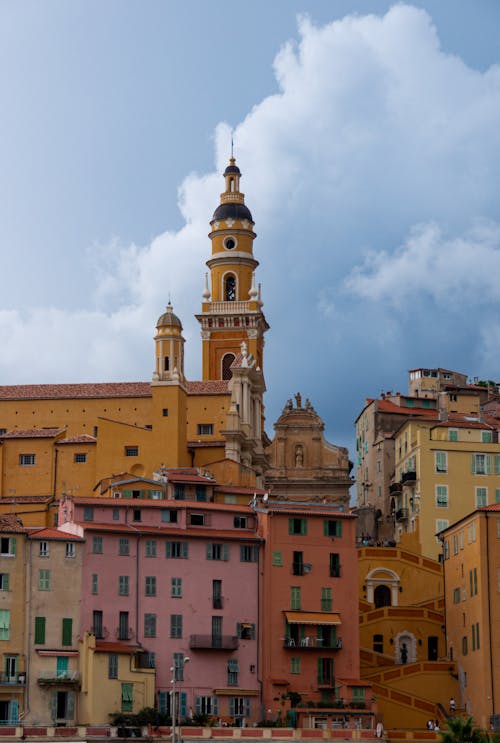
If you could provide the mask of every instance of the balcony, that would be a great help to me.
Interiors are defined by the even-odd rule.
[[[408,483],[415,482],[417,478],[415,469],[407,472],[403,473],[402,478],[402,483],[403,485]]]
[[[389,491],[390,495],[394,495],[398,494],[402,492],[402,483],[400,482],[394,482],[396,483],[392,483],[389,487]]]
[[[80,675],[78,671],[59,671],[56,669],[46,671],[41,671],[37,680],[39,685],[65,685],[78,686],[80,679]]]
[[[189,648],[196,650],[218,650],[233,651],[239,648],[239,640],[237,636],[219,635],[191,635],[189,641]]]
[[[22,672],[11,675],[4,673],[0,673],[0,685],[13,686],[19,685],[20,686],[24,686],[26,683],[26,672]]]
[[[298,649],[303,650],[323,650],[336,651],[342,649],[343,646],[341,637],[331,640],[306,636],[297,641],[293,638],[288,637],[283,640],[285,648],[296,650]]]
[[[144,652],[140,652],[135,654],[135,668],[140,670],[149,669],[155,669],[156,665],[156,657],[154,653]]]
[[[408,519],[409,513],[409,509],[407,508],[400,508],[395,512],[395,517],[396,521],[403,521]]]
[[[134,636],[134,632],[131,628],[123,627],[118,627],[115,632],[115,636],[117,640],[122,641],[128,641],[132,640]]]

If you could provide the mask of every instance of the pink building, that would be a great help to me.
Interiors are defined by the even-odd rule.
[[[81,617],[82,633],[95,634],[97,646],[111,642],[141,648],[141,663],[156,669],[157,706],[161,712],[170,713],[171,668],[175,666],[181,718],[198,712],[228,719],[255,721],[261,717],[257,664],[257,646],[259,539],[256,532],[256,516],[250,507],[193,501],[89,497],[61,500],[59,519],[60,529],[85,536],[83,561]]]

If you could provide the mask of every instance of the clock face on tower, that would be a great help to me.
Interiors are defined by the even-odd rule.
[[[235,248],[236,244],[236,242],[234,238],[230,237],[224,241],[224,246],[227,250],[231,250]]]

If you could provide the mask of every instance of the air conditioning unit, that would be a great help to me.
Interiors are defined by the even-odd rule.
[[[119,498],[121,497],[121,493],[119,491],[115,491],[114,493],[113,491],[113,498]]]

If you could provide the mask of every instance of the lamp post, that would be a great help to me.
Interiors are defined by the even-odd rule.
[[[171,743],[177,743],[178,737],[180,741],[180,735],[177,737],[176,729],[177,717],[179,716],[177,710],[177,693],[176,684],[177,680],[181,680],[183,675],[183,669],[186,663],[190,661],[190,659],[187,655],[183,657],[180,665],[176,665],[176,659],[174,654],[173,664],[170,668],[171,674],[171,722]]]

